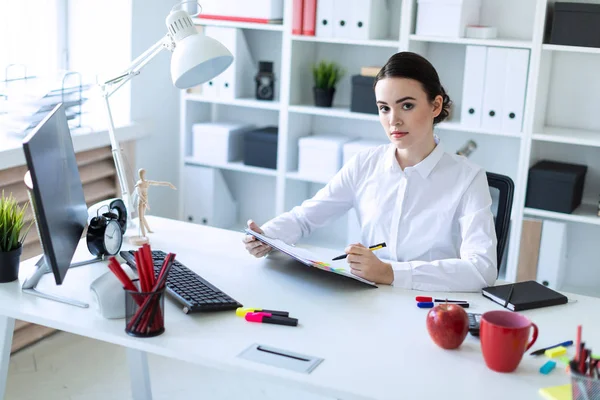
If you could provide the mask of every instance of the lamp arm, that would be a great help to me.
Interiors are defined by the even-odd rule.
[[[158,41],[141,55],[133,61],[127,69],[120,75],[106,81],[101,87],[103,97],[108,120],[108,130],[111,146],[112,153],[121,190],[121,196],[126,206],[128,215],[127,222],[131,222],[132,211],[135,207],[132,201],[123,160],[119,144],[116,138],[114,123],[109,102],[109,97],[135,76],[139,74],[142,68],[165,48],[168,48],[173,44],[169,35],[166,35]]]
[[[141,70],[144,66],[164,49],[172,50],[174,47],[171,37],[167,34],[134,60],[131,63],[122,73],[112,78],[105,81],[101,86],[105,96],[109,97],[132,78],[140,73]],[[115,88],[112,86],[118,84]]]

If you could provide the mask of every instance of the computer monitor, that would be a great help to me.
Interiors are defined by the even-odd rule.
[[[44,274],[51,271],[58,286],[62,284],[69,268],[76,265],[70,264],[87,223],[88,212],[64,107],[61,103],[50,112],[22,142],[28,169],[25,182],[29,189],[29,193],[35,220],[43,250],[43,255],[37,265],[38,269],[23,283],[23,290],[43,297],[76,305],[85,306],[72,301],[36,291],[35,287]],[[90,262],[76,264],[82,265]]]

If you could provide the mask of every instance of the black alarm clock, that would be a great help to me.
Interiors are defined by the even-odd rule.
[[[86,236],[87,247],[91,254],[98,257],[113,256],[117,254],[120,250],[123,242],[123,234],[119,220],[119,216],[111,212],[107,212],[90,220]]]
[[[127,227],[127,210],[124,203],[121,199],[117,198],[113,198],[102,201],[91,206],[88,210],[88,225],[90,224],[93,217],[98,217],[101,210],[107,211],[111,213],[116,214],[118,222],[121,228],[121,232],[125,234]]]

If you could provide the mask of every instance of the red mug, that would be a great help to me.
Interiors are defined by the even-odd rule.
[[[526,317],[520,314],[508,311],[492,311],[484,313],[481,317],[480,326],[480,339],[483,357],[487,366],[492,370],[498,372],[511,372],[515,370],[519,364],[523,355],[536,342],[538,335],[538,327]],[[531,327],[533,327],[533,337],[528,343]]]

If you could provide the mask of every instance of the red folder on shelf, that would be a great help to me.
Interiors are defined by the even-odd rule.
[[[304,0],[304,8],[302,26],[302,34],[308,36],[315,36],[316,24],[316,12],[317,0]],[[323,1],[333,1],[331,0],[320,0]]]
[[[297,35],[302,35],[303,25],[304,0],[293,0],[293,9],[292,30],[292,34]]]

